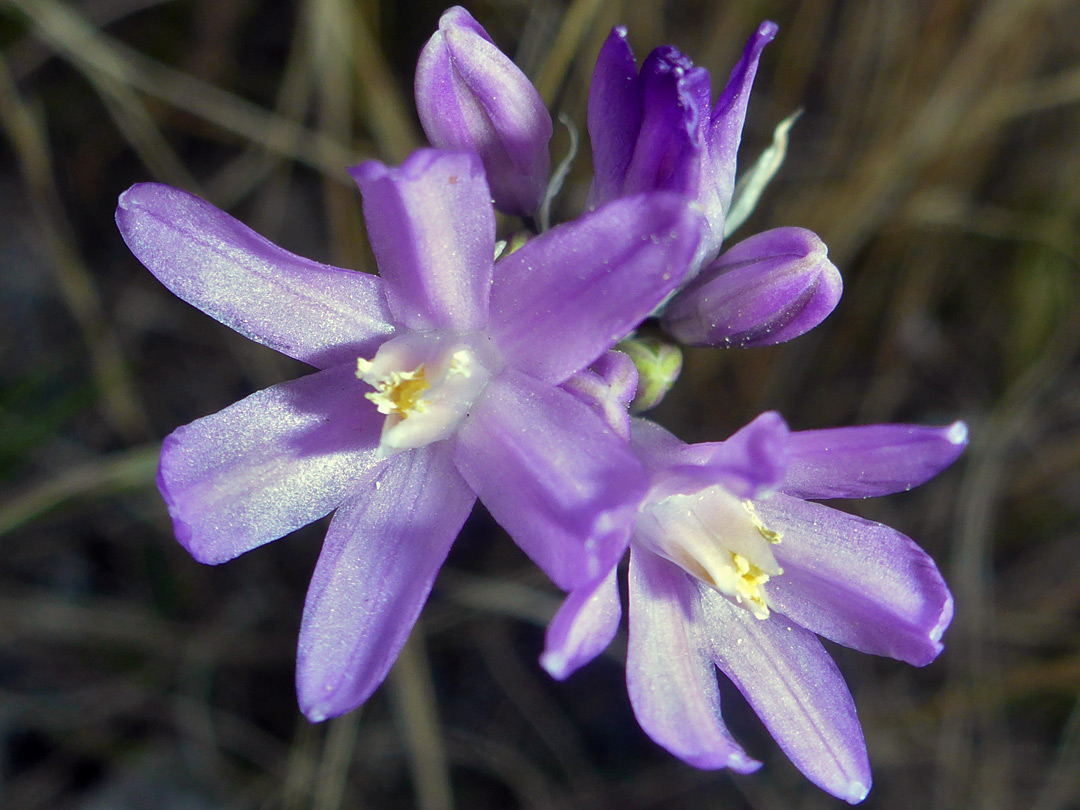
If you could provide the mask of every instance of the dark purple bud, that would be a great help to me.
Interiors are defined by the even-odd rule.
[[[627,29],[621,25],[612,30],[599,53],[590,86],[587,123],[593,155],[594,178],[589,197],[589,205],[597,206],[623,195],[624,181],[632,159],[642,116],[642,104],[636,63],[632,50],[626,41]]]
[[[708,71],[694,67],[690,60],[673,47],[667,46],[655,49],[646,59],[638,76],[633,55],[625,39],[625,29],[620,27],[613,30],[601,51],[590,90],[589,123],[596,173],[588,204],[596,206],[621,196],[639,192],[661,190],[673,191],[693,198],[697,197],[711,97]]]

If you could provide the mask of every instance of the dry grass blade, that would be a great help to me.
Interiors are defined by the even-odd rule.
[[[950,144],[965,127],[972,110],[986,91],[987,78],[993,74],[989,69],[1012,38],[1015,31],[1026,29],[1028,20],[1058,0],[1039,0],[1020,4],[1012,0],[995,0],[978,8],[975,26],[956,52],[936,87],[919,110],[908,117],[910,124],[899,136],[883,140],[860,160],[851,173],[853,181],[847,182],[839,193],[836,208],[848,213],[832,229],[829,241],[830,253],[842,264],[861,249],[892,212],[905,193],[912,187],[921,169]]]
[[[981,702],[975,720],[979,734],[972,733],[969,717],[957,715],[946,718],[940,744],[944,762],[939,787],[939,807],[952,807],[960,798],[956,790],[970,779],[987,778],[991,772],[996,783],[994,807],[1008,807],[1008,771],[998,759],[1004,752],[996,749],[1008,745],[1004,732],[1005,689],[995,627],[990,620],[993,611],[989,565],[993,558],[991,529],[1008,473],[1008,460],[1026,425],[1037,416],[1039,403],[1080,352],[1080,308],[1064,321],[1044,356],[1013,384],[980,432],[981,440],[974,443],[969,452],[969,470],[962,487],[958,513],[957,560],[952,584],[957,602],[965,608],[956,624],[959,635],[950,663],[964,672],[961,678],[991,692],[992,699]],[[987,748],[992,756],[976,757],[979,748]]]
[[[192,175],[163,135],[139,98],[128,86],[114,81],[108,77],[91,73],[87,75],[93,84],[118,128],[155,178],[205,197],[198,181]]]
[[[417,796],[417,806],[422,810],[453,810],[453,801],[446,750],[438,717],[429,661],[426,654],[423,625],[418,622],[398,657],[389,678],[397,720],[405,741]]]
[[[110,456],[98,458],[53,477],[14,496],[0,510],[0,537],[66,502],[80,498],[100,497],[113,492],[153,486],[160,453],[160,444],[142,446]]]
[[[988,130],[1008,120],[1037,112],[1080,103],[1080,68],[1074,68],[1049,78],[1033,80],[1014,87],[1003,88],[992,94],[976,107],[966,129],[960,136],[980,137]]]
[[[344,167],[356,162],[358,158],[347,146],[321,135],[308,131],[294,122],[269,113],[248,101],[148,58],[98,32],[69,9],[53,0],[4,0],[7,4],[15,6],[35,23],[35,32],[83,71],[94,70],[204,119],[251,142],[260,144],[269,150],[294,158],[332,177],[339,177],[345,182]]]
[[[19,95],[4,60],[0,55],[0,119],[16,151],[29,193],[28,197],[45,247],[44,263],[53,274],[63,300],[78,324],[89,352],[95,381],[107,419],[118,433],[129,441],[147,437],[148,428],[144,410],[127,370],[118,339],[106,314],[89,270],[84,264],[75,245],[75,241],[59,200],[45,136],[38,121]]]
[[[561,602],[560,598],[551,592],[498,578],[481,576],[459,572],[444,571],[438,582],[438,587],[449,599],[458,604],[486,612],[491,612],[515,618],[540,626],[546,626],[558,609]]]
[[[349,768],[352,761],[360,723],[361,712],[357,711],[334,719],[329,722],[321,759],[314,783],[314,794],[310,810],[339,810],[348,785]]]
[[[383,158],[393,163],[399,163],[412,151],[423,143],[417,127],[411,104],[404,98],[384,56],[380,43],[373,37],[362,4],[351,4],[356,78],[360,102],[367,124]]]
[[[254,144],[249,146],[218,173],[210,183],[211,197],[227,210],[231,208],[269,176],[274,175],[284,186],[291,172],[292,162],[287,156]],[[311,101],[314,88],[314,72],[310,52],[310,39],[306,26],[298,25],[290,41],[287,58],[276,99],[275,113],[286,120],[301,121]],[[266,200],[284,201],[285,194],[266,194]],[[281,220],[280,211],[262,218],[276,222]]]
[[[535,83],[537,89],[547,105],[551,106],[563,83],[572,62],[581,44],[585,40],[602,4],[599,0],[574,0],[566,14],[548,55],[543,64]]]
[[[1076,764],[1080,759],[1080,695],[1074,703],[1060,739],[1055,759],[1049,771],[1046,782],[1032,805],[1032,810],[1065,810],[1073,797],[1080,777]]]
[[[0,596],[0,611],[6,620],[0,637],[9,642],[20,638],[27,640],[77,643],[90,647],[97,645],[130,645],[160,654],[177,655],[184,629],[181,625],[164,621],[146,612],[137,613],[121,603],[67,604],[48,593]]]

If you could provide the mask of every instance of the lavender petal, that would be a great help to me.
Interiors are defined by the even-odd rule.
[[[430,591],[436,575],[476,498],[452,466],[448,444],[438,444],[397,454],[387,461],[380,474],[335,513],[306,598],[297,653],[297,692],[302,711],[313,723],[339,715],[361,705],[384,679],[405,642]]]
[[[540,659],[541,666],[555,679],[564,680],[581,667],[593,660],[607,648],[617,632],[622,613],[618,589],[616,567],[600,579],[573,590],[566,599],[547,628],[544,651]]]
[[[652,496],[659,497],[680,494],[690,494],[718,484],[740,498],[755,498],[771,492],[783,481],[788,459],[787,448],[788,428],[781,416],[773,411],[761,415],[723,442],[686,444],[659,426],[646,419],[632,419],[632,444],[650,474]]]
[[[486,325],[495,239],[495,221],[483,168],[476,154],[423,149],[413,153],[398,169],[371,160],[349,170],[361,188],[367,230],[396,323],[414,331],[443,329],[464,332],[480,330]]]
[[[377,454],[382,417],[364,397],[351,365],[342,365],[259,391],[221,411],[175,430],[164,442],[157,481],[172,518],[177,538],[198,561],[216,565],[286,534],[329,513],[353,493],[382,464]]]
[[[705,203],[706,210],[710,211],[709,221],[717,220],[716,209],[726,214],[730,207],[735,183],[737,153],[740,144],[750,93],[763,49],[776,35],[778,28],[774,22],[762,22],[748,42],[740,60],[734,68],[723,91],[714,106],[706,139],[709,156],[706,171],[709,179],[703,179],[703,188],[711,189],[712,195]]]
[[[374,276],[317,263],[285,251],[217,208],[190,193],[161,184],[147,183],[134,185],[120,196],[115,218],[121,234],[134,255],[174,294],[246,337],[319,368],[328,368],[371,352],[394,331],[380,280]]]
[[[963,421],[942,427],[896,424],[875,425],[794,432],[790,436],[791,462],[781,488],[785,493],[806,499],[857,498],[879,496],[912,489],[933,477],[954,462],[967,445],[968,431]]]
[[[700,240],[702,221],[678,194],[656,193],[625,197],[539,236],[499,262],[492,289],[490,334],[508,363],[541,380],[559,384],[595,360],[640,323],[684,277]]]
[[[826,791],[850,803],[862,802],[870,789],[871,779],[865,744],[851,695],[836,665],[813,634],[774,611],[766,620],[758,619],[704,584],[696,584],[704,610],[704,620],[710,632],[709,645],[715,663],[743,694],[783,750],[805,776]]]
[[[632,158],[623,187],[623,194],[663,190],[676,192],[691,198],[696,196],[704,147],[702,132],[709,110],[710,93],[708,71],[696,67],[674,47],[666,46],[655,50],[645,59],[639,80],[642,102],[641,123]]]
[[[627,409],[636,392],[638,379],[636,367],[630,357],[620,351],[611,350],[602,355],[595,363],[566,380],[560,387],[587,405],[610,426],[616,434],[626,439],[630,437],[630,417]]]
[[[759,516],[770,529],[780,532],[782,541],[771,549],[785,572],[767,583],[770,604],[797,623],[830,640],[867,653],[889,656],[919,666],[929,664],[942,650],[941,638],[953,615],[953,600],[933,560],[908,537],[886,526],[816,504],[781,495],[754,503]]]
[[[631,703],[641,728],[657,743],[687,763],[702,769],[730,768],[741,773],[754,772],[762,764],[749,757],[731,736],[721,719],[720,698],[715,669],[708,655],[708,639],[703,633],[701,605],[697,590],[687,575],[672,564],[646,551],[636,548],[631,552],[629,574],[629,640],[627,656],[627,684]]]
[[[627,29],[621,25],[613,29],[600,51],[590,85],[588,107],[588,128],[593,154],[594,176],[586,207],[598,207],[624,194],[623,186],[633,155],[642,115],[642,105],[635,58],[626,40]]]
[[[492,380],[455,438],[454,459],[457,467],[498,523],[562,590],[571,590],[593,580],[614,566],[625,550],[637,506],[645,492],[644,471],[627,446],[589,407],[566,392],[511,370]]]

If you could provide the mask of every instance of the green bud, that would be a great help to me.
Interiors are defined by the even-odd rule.
[[[633,362],[638,372],[638,383],[635,397],[630,406],[630,411],[636,414],[643,413],[659,404],[678,378],[682,365],[682,353],[676,345],[654,337],[633,336],[619,343],[615,348],[629,356]]]

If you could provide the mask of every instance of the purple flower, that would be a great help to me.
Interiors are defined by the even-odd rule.
[[[438,148],[474,151],[481,156],[496,206],[508,213],[528,216],[537,212],[548,182],[549,166],[548,144],[552,136],[552,122],[541,97],[526,76],[494,44],[488,34],[465,9],[456,5],[442,14],[438,30],[423,48],[416,68],[415,97],[422,126],[431,143]]]
[[[572,589],[611,567],[623,552],[646,476],[625,442],[584,404],[558,386],[629,331],[683,276],[700,237],[700,220],[678,196],[646,195],[628,198],[535,239],[493,267],[495,226],[488,185],[476,154],[421,150],[395,170],[372,161],[352,170],[363,192],[365,218],[381,278],[327,266],[289,254],[201,199],[161,184],[135,185],[121,197],[116,219],[129,248],[171,291],[242,334],[320,369],[316,373],[253,394],[228,408],[177,430],[164,441],[158,480],[180,542],[200,561],[219,564],[336,510],[308,592],[299,639],[297,685],[301,708],[315,722],[361,704],[385,677],[430,591],[432,582],[477,496],[520,545],[559,586]]]
[[[764,21],[752,37],[715,105],[711,107],[711,84],[709,74],[670,45],[655,49],[646,59],[639,73],[623,27],[616,27],[605,42],[598,57],[590,89],[588,108],[588,128],[592,145],[595,176],[589,194],[589,204],[595,206],[628,194],[651,190],[667,190],[682,193],[700,204],[710,227],[700,257],[704,262],[715,256],[723,239],[724,223],[734,192],[736,159],[750,92],[763,48],[776,35],[777,25]]]
[[[717,259],[735,187],[736,159],[751,88],[763,48],[776,35],[776,25],[765,21],[749,41],[716,104],[711,108],[710,74],[671,46],[656,48],[638,70],[623,27],[615,28],[600,51],[590,90],[588,124],[593,150],[595,174],[588,201],[594,206],[630,193],[664,189],[686,195],[700,206],[710,227],[690,274],[693,281],[666,305],[662,324],[673,337],[691,345],[738,346],[770,345],[794,338],[820,323],[834,309],[843,288],[838,270],[828,261],[825,245],[815,234],[800,228],[778,228],[742,241]]]
[[[650,474],[650,491],[641,504],[632,537],[629,568],[629,640],[626,683],[639,724],[656,742],[693,766],[751,772],[760,767],[730,735],[722,721],[714,666],[719,668],[743,694],[793,763],[821,788],[854,804],[866,797],[871,781],[864,740],[850,692],[816,635],[865,652],[889,656],[920,666],[931,662],[942,649],[941,638],[952,617],[953,600],[933,561],[913,541],[891,528],[816,504],[811,499],[869,497],[907,490],[924,482],[954,461],[966,444],[966,427],[960,422],[943,428],[885,425],[790,433],[779,414],[766,413],[722,443],[687,445],[648,420],[632,419],[632,446]],[[541,663],[556,678],[563,679],[607,647],[621,619],[615,568],[571,593],[549,627]]]
[[[801,228],[783,227],[756,234],[726,250],[670,301],[663,311],[662,322],[665,330],[682,343],[700,346],[735,346],[746,347],[778,344],[799,336],[820,323],[834,309],[840,298],[843,284],[839,271],[828,259],[826,245],[812,232]]]

